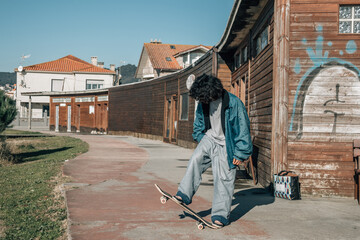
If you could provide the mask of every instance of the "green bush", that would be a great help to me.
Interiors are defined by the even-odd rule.
[[[4,91],[0,90],[0,133],[2,133],[6,128],[14,119],[16,116],[16,104],[14,100],[5,95]]]

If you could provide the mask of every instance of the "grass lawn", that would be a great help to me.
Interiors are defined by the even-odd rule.
[[[61,169],[65,159],[71,159],[88,150],[88,144],[78,139],[61,136],[45,137],[8,139],[7,142],[10,147],[11,151],[15,156],[17,160],[17,164],[1,164],[5,162],[0,162],[0,239],[66,239],[65,233],[67,217],[65,203],[60,187],[66,180],[62,175]]]
[[[2,131],[2,135],[25,135],[23,134],[28,135],[40,135],[43,133],[32,131],[31,132],[29,131],[18,130],[12,129],[6,129],[3,133]]]

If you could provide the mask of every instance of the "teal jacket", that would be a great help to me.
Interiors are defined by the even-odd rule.
[[[222,128],[225,135],[226,149],[227,150],[229,167],[233,168],[237,167],[233,163],[234,158],[238,160],[243,161],[247,159],[251,156],[253,148],[251,140],[250,129],[250,122],[244,105],[240,99],[234,95],[224,90],[222,99],[221,120]],[[209,104],[199,103],[196,112],[195,120],[193,126],[193,132],[192,136],[195,141],[200,142],[207,130],[211,128],[209,114]]]

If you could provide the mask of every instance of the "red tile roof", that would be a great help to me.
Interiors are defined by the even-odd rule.
[[[115,72],[110,70],[95,66],[90,63],[87,62],[75,57],[71,55],[69,55],[62,58],[56,60],[38,64],[24,67],[23,69],[26,71],[39,71],[62,72],[81,72],[102,73],[106,73],[115,74]]]
[[[144,47],[146,50],[149,56],[151,62],[154,69],[165,69],[178,70],[183,68],[179,65],[174,56],[175,55],[181,52],[185,52],[191,49],[196,48],[203,45],[188,45],[172,44],[150,43],[144,43]],[[208,49],[210,49],[213,47],[207,46],[202,46]],[[166,58],[170,58],[171,60],[172,61],[167,61]],[[175,46],[172,49],[171,46]]]

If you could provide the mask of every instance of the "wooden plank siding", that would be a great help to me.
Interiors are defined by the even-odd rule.
[[[271,17],[269,35],[269,45],[251,62],[250,83],[250,104],[249,102],[250,109],[249,114],[251,125],[251,132],[254,139],[254,150],[257,155],[257,164],[258,180],[261,185],[268,186],[271,182],[271,167],[272,169],[271,157],[272,111],[272,99],[273,95],[272,91],[273,55],[273,37],[274,23]]]
[[[102,100],[98,101],[98,96],[107,96],[107,93],[102,93],[97,95],[91,94],[87,95],[82,94],[76,95],[77,94],[71,95],[68,94],[60,97],[50,96],[50,118],[49,120],[50,130],[55,130],[56,118],[56,106],[59,106],[59,132],[67,132],[68,110],[68,106],[71,106],[71,132],[76,132],[76,131],[89,133],[93,131],[106,133],[108,129],[108,100]],[[88,102],[77,102],[75,98],[92,98],[95,100]],[[71,102],[54,102],[54,99],[65,99],[63,98],[70,99]],[[94,109],[94,113],[90,113],[90,108]]]
[[[360,60],[360,34],[339,34],[339,4],[357,4],[344,0],[291,0],[290,11],[290,54],[288,113],[289,128],[288,143],[288,168],[300,174],[302,192],[306,194],[348,196],[353,196],[354,188],[353,173],[354,169],[352,141],[359,136],[360,130],[360,82],[359,76]],[[357,48],[348,51],[347,47],[354,43]]]
[[[288,144],[288,166],[289,170],[294,171],[300,175],[301,189],[302,193],[308,194],[329,196],[333,195],[348,196],[352,196],[354,192],[354,179],[353,181],[354,164],[352,150],[353,152],[353,142],[347,142],[339,143],[335,142],[293,142]]]
[[[271,169],[272,165],[271,160],[271,146],[272,124],[272,91],[273,85],[272,81],[273,63],[273,40],[274,22],[272,17],[269,23],[269,36],[268,40],[269,44],[257,56],[241,66],[232,73],[231,92],[237,96],[243,101],[248,113],[250,121],[250,129],[253,140],[254,150],[253,158],[257,172],[259,183],[264,186],[269,186],[271,183]]]
[[[213,54],[208,54],[193,66],[182,70],[176,73],[158,78],[153,80],[111,88],[109,90],[109,134],[125,134],[142,137],[160,140],[164,140],[165,116],[165,100],[175,95],[177,99],[177,117],[176,144],[185,147],[195,148],[196,144],[192,138],[193,125],[195,108],[195,101],[189,97],[188,114],[188,120],[180,120],[180,95],[190,92],[186,87],[186,80],[193,73],[197,78],[204,73],[208,74],[212,74]],[[218,55],[217,75],[222,82],[225,88],[229,90],[231,76],[231,72],[222,60]]]

